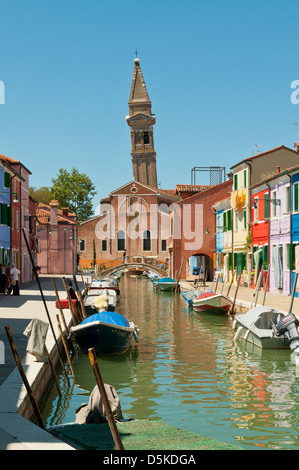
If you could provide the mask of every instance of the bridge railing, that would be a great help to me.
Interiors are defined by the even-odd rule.
[[[158,268],[162,270],[166,271],[168,267],[168,260],[160,260],[154,257],[138,256],[127,256],[125,257],[120,257],[112,260],[108,260],[100,264],[96,265],[96,271],[101,272],[99,271],[104,271],[124,265],[129,264],[144,264]]]

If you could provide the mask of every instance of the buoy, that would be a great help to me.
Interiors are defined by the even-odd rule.
[[[234,341],[236,341],[240,338],[243,328],[244,327],[240,326],[237,331],[234,337]]]
[[[248,335],[249,337],[250,330],[248,329],[245,334],[244,336],[244,340],[247,341]]]

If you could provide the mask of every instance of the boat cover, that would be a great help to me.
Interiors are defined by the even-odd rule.
[[[88,318],[84,319],[82,323],[80,324],[83,325],[92,322],[99,321],[125,327],[129,327],[131,325],[130,324],[124,316],[116,312],[106,311],[102,312],[100,312],[90,316]]]
[[[203,293],[198,296],[195,300],[198,300],[207,298],[216,296],[219,294],[216,294],[210,291],[207,291]]]
[[[161,283],[166,282],[170,282],[174,283],[175,282],[172,278],[168,277],[165,277],[160,279],[156,282]]]

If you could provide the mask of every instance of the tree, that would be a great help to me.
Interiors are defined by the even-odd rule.
[[[47,187],[39,187],[41,188],[30,187],[29,189],[29,193],[32,198],[34,199],[39,203],[44,203],[42,204],[50,205],[50,201],[53,199],[52,194],[49,188]]]
[[[50,189],[54,197],[59,203],[59,207],[69,207],[70,211],[76,214],[78,221],[83,221],[93,215],[93,211],[92,200],[95,194],[96,194],[95,187],[89,177],[85,174],[80,174],[77,168],[72,167],[71,173],[64,169],[60,169],[56,179],[54,178],[51,180],[53,185]]]

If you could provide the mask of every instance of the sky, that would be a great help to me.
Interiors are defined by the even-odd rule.
[[[297,25],[299,14],[298,0],[158,0],[147,2],[143,0],[0,0],[0,97],[0,153],[19,160],[31,171],[30,187],[51,186],[51,179],[56,177],[61,167],[69,171],[74,167],[89,176],[98,191],[92,202],[97,213],[100,199],[133,179],[130,132],[126,119],[136,49],[155,117],[154,142],[157,158],[158,185],[165,189],[175,188],[176,184],[190,184],[192,167],[224,166],[228,174],[231,166],[259,151],[266,151],[281,145],[292,148],[299,137],[299,105],[294,94],[299,86],[299,33]],[[209,184],[207,172],[196,173],[196,184]]]

